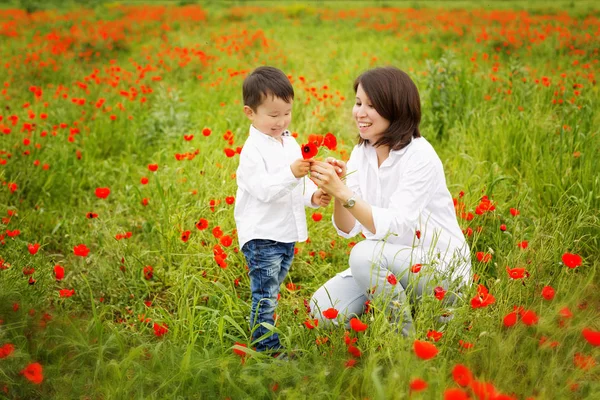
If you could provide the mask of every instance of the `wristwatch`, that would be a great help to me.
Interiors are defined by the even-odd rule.
[[[352,195],[344,204],[343,202],[343,207],[349,209],[353,207],[355,205],[356,201],[355,197],[353,196]]]

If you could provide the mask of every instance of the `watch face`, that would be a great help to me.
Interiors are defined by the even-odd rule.
[[[345,208],[350,208],[354,206],[355,204],[355,200],[354,198],[350,198],[344,205]]]

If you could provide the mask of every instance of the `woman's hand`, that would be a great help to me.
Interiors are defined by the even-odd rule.
[[[345,193],[349,191],[344,182],[340,179],[340,175],[345,174],[345,163],[338,161],[340,163],[335,166],[328,162],[313,161],[310,168],[311,178],[316,185],[325,192],[332,196],[337,198],[344,195]]]
[[[346,175],[347,171],[346,163],[333,157],[328,157],[325,161],[334,167],[335,171],[340,178],[344,177]]]

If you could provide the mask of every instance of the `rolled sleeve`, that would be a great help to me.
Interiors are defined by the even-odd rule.
[[[316,205],[312,203],[312,197],[314,194],[318,189],[318,188],[314,183],[314,182],[307,177],[305,177],[301,180],[303,180],[304,188],[304,205],[306,206],[314,209],[319,208],[319,205]]]
[[[334,219],[333,214],[332,217],[332,223],[335,229],[339,236],[340,236],[347,239],[351,238],[355,236],[363,230],[362,228],[362,224],[361,224],[357,221],[355,221],[355,225],[354,226],[350,231],[351,232],[346,233],[340,230],[337,226]]]

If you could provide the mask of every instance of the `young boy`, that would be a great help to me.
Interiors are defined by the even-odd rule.
[[[248,265],[252,297],[250,324],[253,341],[270,332],[261,323],[274,324],[274,316],[280,286],[287,274],[293,259],[295,242],[307,240],[307,227],[304,206],[314,207],[327,206],[331,199],[309,179],[301,179],[309,173],[311,160],[304,160],[299,145],[286,129],[291,121],[294,92],[290,81],[282,71],[272,67],[263,66],[256,69],[244,79],[243,88],[244,112],[251,122],[250,132],[241,152],[239,166],[236,173],[238,186],[234,213],[239,243]],[[271,351],[276,354],[281,347],[278,334],[274,333],[256,343],[257,351]]]

